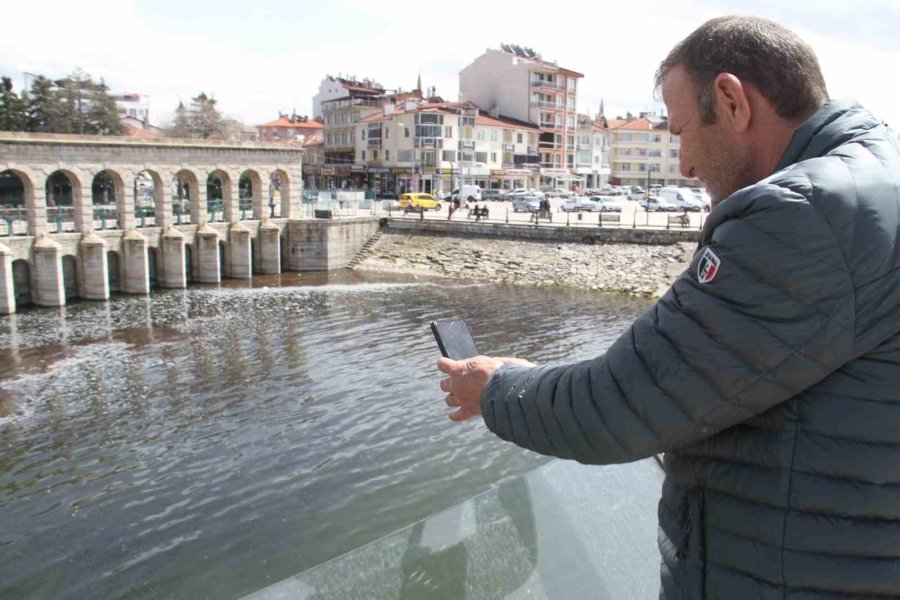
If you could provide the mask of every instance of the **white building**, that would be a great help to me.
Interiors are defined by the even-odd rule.
[[[358,81],[351,77],[334,77],[329,75],[324,78],[320,84],[319,91],[312,99],[313,109],[313,119],[324,121],[325,116],[322,104],[327,101],[341,98],[356,97],[364,95],[377,96],[385,93],[383,86],[375,81],[368,79]]]
[[[150,100],[148,95],[136,93],[111,93],[110,96],[115,102],[118,108],[120,118],[130,118],[145,123],[150,123]]]
[[[584,75],[543,59],[531,49],[515,46],[503,45],[500,50],[489,49],[460,71],[460,100],[473,102],[484,110],[497,112],[511,118],[538,126],[540,131],[538,146],[541,167],[542,183],[549,185],[565,185],[581,179],[571,173],[575,168],[577,116],[576,110],[578,81]]]
[[[576,161],[575,174],[584,179],[583,187],[590,188],[600,188],[607,184],[611,171],[609,161],[609,131],[595,120],[586,115],[579,115],[576,139]]]

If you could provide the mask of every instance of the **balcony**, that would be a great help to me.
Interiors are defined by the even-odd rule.
[[[533,107],[539,107],[545,109],[557,111],[562,111],[564,107],[556,104],[552,102],[532,100],[530,104]]]
[[[381,148],[382,144],[382,142],[381,138],[369,138],[367,141],[367,147],[370,148]]]
[[[541,80],[531,80],[531,87],[551,89],[556,90],[565,90],[565,85],[560,83],[553,82]]]

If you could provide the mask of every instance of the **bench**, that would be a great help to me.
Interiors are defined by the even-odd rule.
[[[530,220],[537,224],[540,219],[545,219],[552,222],[552,215],[551,211],[544,209],[540,209],[542,210],[535,211],[531,213]]]
[[[609,213],[601,212],[599,215],[598,223],[601,228],[605,223],[621,224],[621,213]]]
[[[667,224],[666,228],[670,229],[672,225],[679,225],[684,228],[688,228],[690,225],[690,220],[686,212],[681,214],[673,214],[667,215]]]

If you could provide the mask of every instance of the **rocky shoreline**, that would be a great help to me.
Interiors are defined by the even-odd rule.
[[[526,286],[554,286],[596,290],[645,297],[660,296],[688,265],[696,247],[695,243],[682,243],[670,245],[613,244],[590,245],[575,243],[526,241],[503,239],[467,238],[385,232],[356,268],[362,270],[425,275]]]

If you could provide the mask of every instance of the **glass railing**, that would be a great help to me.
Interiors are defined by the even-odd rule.
[[[537,599],[582,598],[621,600],[654,598],[658,595],[660,558],[657,548],[657,506],[663,474],[653,458],[636,463],[599,467],[558,460],[376,541],[243,598],[249,600],[360,598],[375,599]]]

